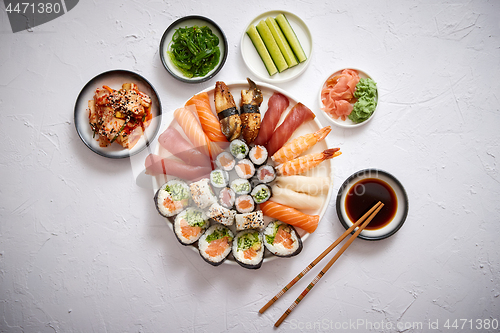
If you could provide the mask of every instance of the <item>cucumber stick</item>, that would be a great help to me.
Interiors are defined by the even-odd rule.
[[[271,57],[263,41],[254,25],[250,25],[246,32],[253,44],[261,58],[270,76],[277,74],[278,70]]]
[[[265,21],[275,40],[285,59],[287,63],[289,68],[297,65],[298,63],[297,59],[290,46],[283,33],[276,22],[274,18],[268,16]]]
[[[307,57],[294,31],[287,19],[283,14],[279,14],[276,18],[276,21],[283,32],[291,47],[297,57],[300,62],[306,61]]]
[[[270,30],[264,20],[262,20],[257,24],[256,28],[272,58],[279,72],[281,72],[288,68],[288,65],[283,55]]]

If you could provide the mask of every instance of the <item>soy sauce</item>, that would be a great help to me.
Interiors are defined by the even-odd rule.
[[[365,229],[368,230],[374,230],[382,228],[391,222],[395,215],[397,210],[397,198],[395,193],[391,186],[382,180],[375,178],[366,178],[359,181],[352,186],[347,194],[345,204],[345,209],[348,217],[353,224],[380,200],[385,205],[378,213]]]

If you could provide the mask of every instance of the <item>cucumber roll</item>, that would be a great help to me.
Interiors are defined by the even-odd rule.
[[[258,185],[252,190],[251,195],[256,204],[258,204],[262,203],[266,201],[270,198],[272,194],[271,189],[270,187],[264,184],[259,184],[261,185]]]
[[[246,157],[249,151],[249,147],[248,146],[244,141],[238,139],[234,139],[236,140],[231,141],[229,148],[230,151],[233,156],[238,159],[242,159]]]
[[[249,194],[251,190],[251,186],[249,181],[245,179],[238,178],[232,181],[230,186],[233,191],[238,195]]]
[[[269,223],[263,232],[264,245],[273,254],[280,257],[291,257],[300,253],[303,246],[301,238],[293,226],[277,220]]]
[[[246,230],[240,232],[236,234],[232,247],[233,255],[237,263],[243,267],[249,269],[257,269],[261,267],[263,261],[264,253],[263,236],[256,230]]]
[[[189,245],[195,243],[201,236],[209,226],[209,222],[208,217],[203,211],[197,208],[193,207],[188,207],[177,215],[174,222],[174,232],[177,238],[181,244],[185,245]]]
[[[188,206],[190,198],[191,199],[189,186],[184,182],[180,180],[170,180],[160,187],[160,188],[156,193],[154,197],[155,205],[159,213],[160,214],[165,217],[170,217],[174,216],[180,212]]]
[[[198,242],[198,248],[201,256],[204,260],[212,265],[217,266],[221,264],[227,258],[231,251],[234,235],[228,227],[220,224],[216,224],[209,227],[205,233],[200,238]]]
[[[218,188],[223,188],[227,186],[229,181],[229,174],[226,170],[217,169],[210,172],[210,181],[212,186]]]

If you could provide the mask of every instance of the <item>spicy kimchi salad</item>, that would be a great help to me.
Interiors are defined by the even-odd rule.
[[[140,91],[135,83],[124,83],[118,91],[105,85],[96,89],[93,100],[89,100],[88,104],[89,108],[89,123],[96,139],[101,147],[106,147],[112,143],[116,142],[125,148],[132,149],[139,140],[150,123],[152,118],[151,105],[151,98],[146,94]]]

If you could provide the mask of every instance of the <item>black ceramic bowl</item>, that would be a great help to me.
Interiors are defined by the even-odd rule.
[[[228,50],[228,45],[226,37],[224,33],[218,25],[213,21],[205,17],[196,15],[193,15],[180,18],[171,24],[164,33],[161,39],[159,51],[161,60],[166,70],[175,78],[183,82],[190,83],[200,83],[211,79],[221,70],[224,65],[227,58]],[[215,35],[219,38],[220,58],[218,65],[203,77],[195,77],[191,78],[184,76],[182,72],[174,65],[167,53],[171,41],[176,29],[183,27],[190,27],[195,25],[200,27],[205,26],[209,27]]]
[[[379,228],[375,229],[365,229],[360,233],[358,237],[366,240],[379,240],[387,238],[394,234],[401,228],[407,217],[409,208],[409,203],[407,194],[402,184],[392,175],[385,171],[376,169],[365,169],[357,172],[347,178],[339,189],[336,201],[337,214],[339,219],[343,226],[347,229],[352,226],[361,215],[357,217],[351,216],[347,213],[346,201],[350,200],[349,196],[361,196],[366,194],[361,184],[367,180],[381,183],[388,186],[392,191],[392,195],[397,203],[391,216],[385,224]],[[363,203],[363,207],[357,207],[362,211],[368,211],[377,201],[371,202],[371,198]],[[389,205],[385,205],[382,209],[389,209]],[[358,190],[355,186],[360,186]],[[379,200],[384,201],[381,197]],[[356,202],[364,202],[360,200]]]

